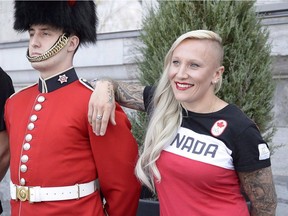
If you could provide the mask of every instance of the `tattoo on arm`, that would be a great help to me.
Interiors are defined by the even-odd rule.
[[[116,95],[115,93],[115,98],[118,103],[123,106],[129,108],[134,109],[140,111],[145,111],[144,103],[143,98],[143,93],[145,86],[141,86],[140,84],[134,84],[122,82],[118,82],[117,85],[114,81],[113,83],[114,88]]]
[[[110,103],[112,103],[114,100],[114,89],[113,82],[109,82],[108,89],[107,88],[109,98],[108,101]]]
[[[272,174],[271,167],[261,169],[251,172],[237,172],[240,180],[241,186],[246,194],[249,198],[251,202],[251,216],[275,216],[276,209],[277,203],[277,196],[275,191],[275,187],[273,182],[273,178]]]

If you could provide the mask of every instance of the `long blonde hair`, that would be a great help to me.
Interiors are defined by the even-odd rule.
[[[215,41],[219,46],[219,60],[222,64],[223,58],[222,38],[219,35],[211,31],[205,30],[194,30],[186,33],[182,35],[175,41],[166,55],[164,63],[164,71],[157,86],[153,99],[153,111],[147,130],[143,146],[143,151],[138,160],[135,171],[136,175],[142,183],[155,192],[154,177],[157,181],[161,181],[161,176],[156,164],[156,162],[159,157],[161,152],[165,146],[170,144],[175,136],[182,122],[182,108],[179,102],[175,98],[168,77],[168,73],[174,49],[184,40],[189,39],[194,39]],[[220,89],[222,81],[222,76],[219,81],[215,85],[214,92],[216,92]]]

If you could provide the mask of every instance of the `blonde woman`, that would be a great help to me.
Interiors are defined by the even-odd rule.
[[[113,103],[96,102],[98,95],[103,95],[103,86],[106,85],[112,95],[112,86],[116,91],[116,99],[123,105],[136,103],[134,108],[150,110],[150,120],[147,130],[143,150],[136,167],[136,174],[140,181],[158,195],[161,215],[165,216],[202,215],[240,216],[257,215],[275,215],[276,203],[276,195],[272,177],[269,148],[261,136],[257,126],[238,108],[234,104],[229,104],[216,96],[216,92],[220,89],[224,70],[222,65],[223,55],[222,39],[219,35],[211,31],[203,30],[196,30],[181,35],[172,45],[166,56],[164,64],[164,71],[155,89],[150,87],[131,87],[120,83],[104,81],[97,82],[93,97],[90,100],[89,118],[95,129],[102,130],[101,122],[92,119],[94,114],[106,113],[106,122],[110,115],[108,109],[113,110]],[[246,193],[251,203],[250,213],[242,193],[241,188]],[[132,95],[136,95],[134,101]],[[148,98],[152,98],[151,104]]]

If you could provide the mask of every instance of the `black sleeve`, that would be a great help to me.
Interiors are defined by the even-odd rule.
[[[271,166],[270,157],[270,152],[269,148],[267,144],[263,139],[258,129],[255,124],[249,127],[243,131],[239,137],[235,142],[235,144],[238,150],[237,151],[236,157],[234,159],[234,163],[236,171],[243,172],[248,172],[267,167]]]
[[[2,68],[0,66],[0,131],[5,130],[6,128],[4,120],[4,108],[6,100],[14,93],[14,89],[12,81],[8,74],[4,72]]]
[[[146,86],[143,93],[143,98],[144,102],[145,110],[146,111],[148,115],[150,115],[152,110],[152,104],[153,96],[155,91],[155,87],[153,86]]]

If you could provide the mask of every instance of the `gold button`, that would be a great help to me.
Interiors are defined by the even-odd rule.
[[[27,134],[25,137],[25,140],[28,142],[32,140],[32,135],[31,134]]]
[[[27,155],[23,155],[21,158],[21,162],[24,163],[26,163],[28,160],[29,159]]]
[[[35,122],[37,119],[38,118],[37,115],[35,115],[35,114],[31,116],[30,119],[32,122]]]
[[[42,105],[40,104],[36,104],[34,108],[37,112],[38,111],[42,109]]]
[[[43,96],[39,96],[37,99],[37,101],[41,103],[45,101],[45,97]]]
[[[30,130],[33,130],[35,126],[34,123],[29,123],[27,127],[29,131]]]
[[[20,170],[23,174],[24,173],[27,171],[28,167],[27,166],[23,164],[23,165],[20,166]]]
[[[23,149],[27,151],[28,150],[30,149],[31,145],[29,143],[25,143],[23,146]]]

